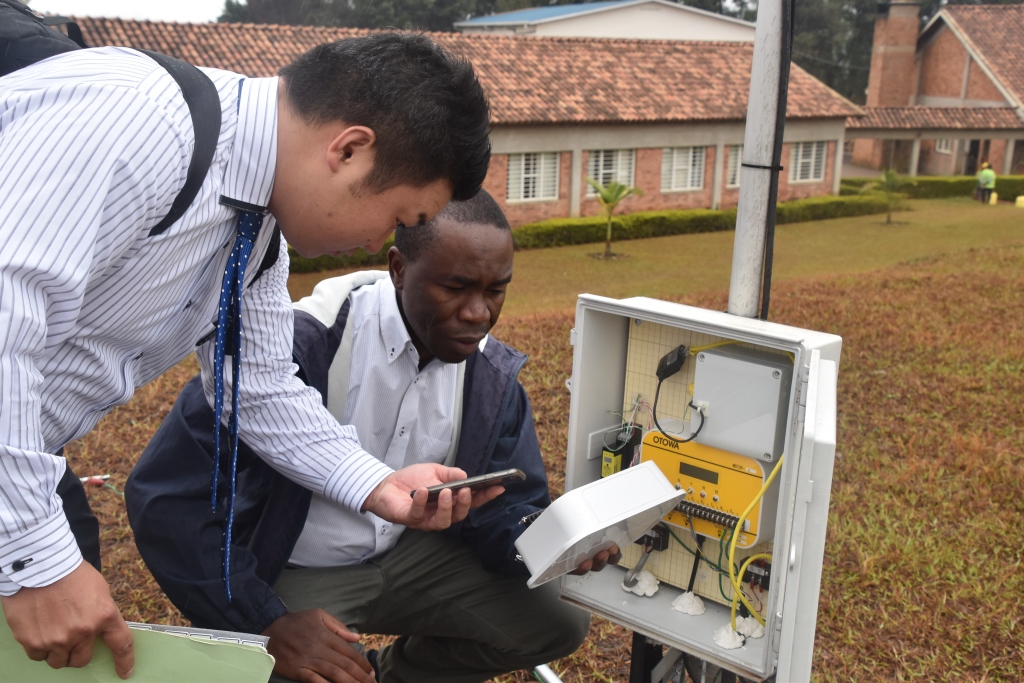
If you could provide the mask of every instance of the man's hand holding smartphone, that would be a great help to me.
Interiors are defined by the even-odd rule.
[[[485,504],[504,492],[504,487],[496,485],[474,491],[468,488],[461,488],[455,493],[449,488],[442,486],[466,479],[466,473],[458,468],[451,468],[436,464],[425,463],[410,466],[392,473],[369,495],[363,505],[361,510],[372,512],[385,520],[411,528],[430,531],[442,530],[464,519],[470,510]],[[441,484],[443,489],[434,503],[430,503],[427,488]]]

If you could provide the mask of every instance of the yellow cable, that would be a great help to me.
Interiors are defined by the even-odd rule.
[[[733,585],[734,594],[731,609],[731,622],[733,630],[736,630],[735,623],[737,607],[741,600],[747,607],[750,612],[758,621],[762,626],[766,625],[764,619],[760,617],[759,612],[752,607],[741,590],[743,584]],[[768,553],[758,553],[747,558],[741,567],[738,575],[741,580],[750,564],[754,561],[761,559],[772,560],[772,555]]]
[[[735,529],[730,542],[728,561],[730,583],[734,588],[734,604],[731,622],[732,630],[736,631],[735,618],[735,605],[737,593],[762,625],[765,623],[746,601],[738,587],[742,578],[742,572],[739,579],[736,578],[734,561],[736,545],[746,519],[755,506],[761,499],[781,469],[785,457],[782,453],[776,466],[765,481],[759,492],[743,512],[737,521]]]
[[[700,346],[691,347],[689,354],[694,355],[702,351],[727,345],[741,343],[741,342],[733,340],[727,340]],[[791,362],[795,362],[795,357],[793,353],[788,351],[783,351],[789,358]]]
[[[690,355],[695,355],[702,351],[726,345],[734,344],[739,342],[731,340],[725,340],[701,346],[695,346],[690,348]]]

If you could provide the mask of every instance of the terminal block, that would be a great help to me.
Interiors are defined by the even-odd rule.
[[[676,510],[686,516],[691,518],[704,520],[723,527],[731,529],[735,528],[739,519],[738,517],[695,503],[684,500],[677,504]]]

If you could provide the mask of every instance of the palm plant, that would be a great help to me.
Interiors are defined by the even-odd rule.
[[[610,181],[605,187],[588,176],[585,181],[594,188],[597,194],[596,198],[600,205],[604,216],[607,220],[606,247],[604,255],[604,259],[609,259],[613,256],[611,250],[612,230],[612,216],[617,206],[622,200],[631,195],[643,195],[643,191],[639,188],[625,185],[616,181]]]
[[[861,193],[872,192],[880,192],[885,196],[887,209],[887,219],[886,224],[892,224],[892,213],[894,209],[899,209],[902,205],[902,201],[906,196],[904,189],[917,183],[904,179],[899,173],[892,169],[884,169],[881,180],[864,185],[861,189]]]

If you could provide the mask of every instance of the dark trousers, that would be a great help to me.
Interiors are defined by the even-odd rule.
[[[100,571],[101,563],[98,521],[92,511],[83,485],[68,464],[56,490],[62,501],[64,511],[73,534],[85,560]],[[63,448],[57,454],[63,455]]]
[[[506,577],[486,572],[471,548],[442,534],[405,530],[394,549],[363,564],[331,568],[287,568],[274,589],[292,612],[320,607],[359,633],[396,635],[401,637],[378,652],[380,683],[481,683],[508,672],[531,668],[572,654],[587,636],[590,615],[560,600],[557,580],[532,590],[526,587],[526,577]],[[280,683],[288,680],[274,674],[270,683]]]

